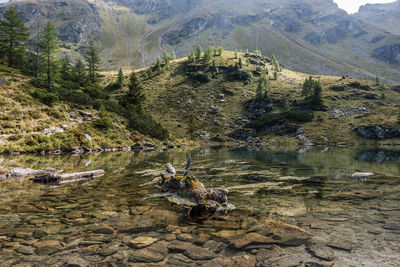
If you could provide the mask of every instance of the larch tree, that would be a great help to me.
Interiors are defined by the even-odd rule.
[[[56,64],[55,55],[58,49],[58,45],[57,38],[54,25],[50,22],[48,22],[45,27],[41,36],[39,45],[41,54],[44,59],[43,65],[44,65],[47,81],[47,87],[48,91],[51,91],[52,84],[54,79],[54,76],[56,68]]]
[[[90,42],[88,51],[87,52],[85,57],[88,64],[89,78],[89,79],[92,83],[96,83],[97,81],[97,72],[99,69],[100,59],[98,54],[98,50],[94,42]]]
[[[4,14],[4,20],[0,20],[0,50],[6,54],[8,58],[8,66],[12,67],[14,65],[16,57],[22,55],[26,50],[26,44],[29,38],[28,28],[27,30],[24,23],[14,8],[9,8]]]

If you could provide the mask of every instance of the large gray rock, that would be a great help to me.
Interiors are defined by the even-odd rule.
[[[370,139],[377,139],[375,140],[383,139],[387,139],[400,138],[400,130],[395,128],[387,127],[381,125],[377,125],[375,126],[361,126],[356,129],[359,135],[365,138]]]

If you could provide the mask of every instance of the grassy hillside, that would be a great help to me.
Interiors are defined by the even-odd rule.
[[[195,118],[197,140],[209,140],[216,136],[229,142],[240,142],[226,136],[234,130],[245,127],[245,123],[240,121],[253,115],[246,108],[246,103],[251,102],[255,97],[258,78],[253,76],[249,82],[231,81],[224,72],[216,73],[210,82],[202,83],[193,82],[188,76],[186,59],[181,59],[174,62],[168,71],[150,79],[146,78],[146,70],[139,70],[147,99],[146,104],[147,108],[154,118],[168,128],[172,139],[187,139],[192,114]],[[383,125],[397,127],[398,121],[400,93],[393,90],[394,85],[377,85],[373,82],[333,76],[318,75],[313,78],[320,80],[323,90],[324,102],[330,111],[315,111],[313,121],[305,123],[288,123],[301,127],[306,137],[316,144],[323,145],[343,145],[399,143],[399,140],[377,141],[367,140],[359,137],[354,130],[357,126],[368,125]],[[265,66],[269,73],[270,97],[276,101],[284,100],[301,102],[303,98],[301,94],[302,84],[309,74],[297,72],[285,69],[280,73],[277,80],[273,80],[273,67],[270,63]],[[279,131],[261,137],[265,145],[275,145],[287,147],[298,147],[303,145],[302,141],[297,138],[295,134],[283,134]],[[224,52],[223,56],[214,58],[218,67],[226,67],[233,66],[238,60],[234,58],[234,52]],[[258,66],[244,63],[243,70],[256,71]],[[275,107],[266,116],[282,111],[280,107]],[[115,74],[107,74],[108,79],[115,79]],[[239,57],[246,61],[244,53],[239,53]],[[116,92],[114,96],[118,97],[122,92]],[[224,93],[223,99],[217,96]]]
[[[5,67],[1,64],[0,69],[0,76],[4,84],[0,84],[0,152],[15,151],[23,151],[38,152],[50,150],[59,150],[68,151],[76,147],[84,147],[89,149],[115,147],[129,146],[138,138],[143,138],[139,135],[131,134],[125,127],[125,122],[123,118],[113,113],[106,114],[111,118],[113,125],[107,130],[100,129],[96,123],[100,119],[97,110],[90,108],[83,109],[64,103],[58,103],[52,106],[48,106],[33,97],[32,94],[37,88],[30,84],[30,77],[20,74],[18,70]]]
[[[238,129],[249,130],[249,121],[254,120],[254,114],[246,107],[254,101],[259,78],[255,77],[264,69],[268,71],[269,97],[276,103],[289,103],[290,109],[297,110],[303,99],[301,93],[303,81],[310,75],[285,69],[279,74],[277,80],[273,79],[274,67],[269,63],[264,66],[248,63],[246,55],[242,53],[237,54],[243,61],[242,71],[250,73],[248,82],[232,79],[233,66],[239,61],[235,57],[235,52],[228,52],[214,58],[215,69],[211,66],[205,67],[203,63],[188,63],[186,57],[173,61],[168,69],[158,74],[154,72],[153,77],[148,78],[148,69],[137,70],[146,97],[145,108],[156,120],[169,130],[170,138],[167,143],[196,145],[204,143],[213,144],[223,141],[232,144],[247,144],[246,139],[240,140],[234,139],[230,134]],[[25,151],[38,152],[52,150],[70,151],[75,147],[85,147],[90,149],[129,146],[143,139],[160,144],[161,142],[128,130],[126,119],[112,112],[107,112],[106,116],[111,118],[112,126],[105,130],[96,123],[100,120],[99,111],[90,107],[84,109],[67,103],[59,102],[52,106],[46,106],[31,95],[36,89],[30,82],[30,78],[21,74],[16,70],[1,66],[0,76],[5,84],[0,85],[0,152],[15,151]],[[313,111],[314,118],[308,122],[287,121],[286,126],[299,126],[305,137],[318,145],[399,144],[400,140],[372,141],[359,137],[354,130],[357,126],[372,125],[398,126],[400,93],[394,90],[394,85],[378,85],[373,82],[333,76],[320,75],[313,78],[320,81],[323,88],[323,99],[327,111]],[[301,148],[304,144],[304,139],[299,138],[299,133],[280,129],[255,137],[265,146],[278,146],[288,148]],[[102,84],[104,88],[111,82],[115,81],[117,74],[112,72],[103,72]],[[264,118],[270,118],[283,112],[286,108],[281,105],[274,105],[271,111],[265,113]],[[122,98],[127,90],[126,86],[121,90],[112,92],[110,101],[117,101]],[[210,81],[201,83],[192,77],[199,72],[209,75]],[[189,138],[191,129],[194,134],[194,141]],[[125,71],[125,76],[129,75],[130,71]],[[188,70],[188,66],[196,70]]]

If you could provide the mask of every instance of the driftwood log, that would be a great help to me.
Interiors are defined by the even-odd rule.
[[[49,173],[42,175],[35,176],[35,177],[30,180],[36,183],[51,184],[60,184],[76,182],[95,178],[103,176],[105,172],[104,170],[93,170],[95,171],[90,171],[74,173],[58,174],[60,173]]]
[[[188,155],[188,161],[184,172],[182,176],[177,176],[175,169],[172,165],[168,163],[166,172],[160,173],[161,177],[160,186],[163,191],[176,193],[181,196],[194,200],[197,205],[190,207],[187,211],[189,217],[195,220],[203,220],[212,217],[217,211],[220,206],[227,203],[228,189],[216,190],[207,190],[203,184],[195,176],[189,176],[189,172],[191,164],[191,157]]]

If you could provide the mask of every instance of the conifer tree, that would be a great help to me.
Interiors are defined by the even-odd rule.
[[[161,60],[160,55],[159,57],[158,55],[157,60],[155,64],[156,71],[159,73],[162,71]]]
[[[238,59],[238,52],[236,49],[234,53],[234,58],[237,59]]]
[[[267,76],[265,72],[263,72],[263,73],[259,79],[257,88],[256,93],[256,99],[260,101],[260,100],[267,99],[268,99],[268,80]]]
[[[117,82],[118,86],[121,87],[123,86],[123,83],[125,78],[123,73],[122,68],[120,68],[118,73]]]
[[[44,58],[44,65],[46,72],[47,83],[47,87],[48,91],[51,91],[52,85],[57,68],[56,64],[55,55],[58,49],[58,44],[54,25],[50,22],[48,22],[45,27],[41,37],[39,45],[41,53]]]
[[[176,60],[176,55],[174,51],[172,51],[171,56],[173,61]]]
[[[79,87],[84,85],[86,81],[86,75],[85,71],[86,67],[84,63],[83,63],[81,59],[80,59],[78,60],[77,60],[73,68],[74,72],[73,75],[74,76],[73,79],[75,83],[75,87],[78,89]]]
[[[170,57],[167,51],[165,51],[163,56],[163,60],[166,67],[167,66],[168,68],[170,61]]]
[[[210,47],[204,51],[203,60],[204,64],[209,65],[211,62],[213,58],[214,52],[215,54],[215,49],[212,47]]]
[[[94,84],[97,83],[97,72],[99,69],[100,59],[98,54],[98,50],[94,42],[90,42],[88,50],[85,57],[88,64],[89,77],[90,81]]]
[[[195,54],[195,57],[196,61],[199,61],[201,57],[202,51],[203,53],[201,45],[199,44]]]
[[[188,59],[189,63],[193,63],[194,62],[196,57],[195,56],[194,52],[192,50],[191,52],[188,56]]]
[[[16,58],[14,57],[21,56],[26,50],[26,43],[29,37],[28,29],[25,26],[24,22],[20,19],[18,14],[14,8],[9,8],[4,14],[4,20],[0,20],[0,51],[6,54],[8,58],[8,66],[14,66]]]
[[[72,68],[69,56],[68,55],[64,55],[64,56],[61,60],[61,66],[60,71],[61,79],[65,81],[68,81],[72,79]]]
[[[128,86],[129,90],[127,93],[120,102],[120,104],[129,110],[133,110],[138,113],[143,113],[143,104],[145,100],[145,97],[143,93],[143,89],[141,85],[135,72],[132,72],[129,78],[129,82]]]
[[[375,85],[379,85],[380,83],[379,77],[377,76],[376,75],[375,81]]]
[[[223,54],[224,50],[225,49],[221,46],[219,46],[216,50],[216,54],[217,56],[221,56]]]
[[[243,67],[243,65],[242,58],[240,58],[239,57],[238,66],[241,70]]]
[[[190,114],[188,125],[189,127],[187,132],[191,140],[195,140],[196,136],[195,134],[197,129],[197,122],[195,117],[194,114]]]
[[[35,51],[36,55],[35,60],[35,78],[39,78],[40,72],[40,45],[41,27],[41,23],[39,18],[37,21],[36,31],[35,46]]]

